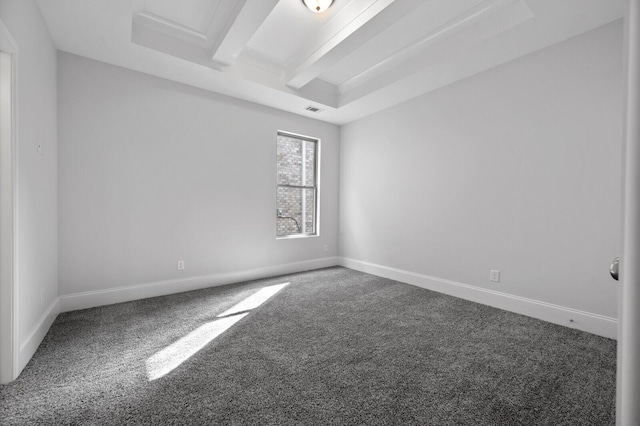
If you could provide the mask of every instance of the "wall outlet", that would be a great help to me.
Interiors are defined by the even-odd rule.
[[[185,268],[185,261],[183,260],[178,260],[177,265],[177,269],[180,270],[184,270]]]
[[[490,273],[490,280],[493,282],[500,282],[500,271],[498,270],[491,270]]]
[[[328,244],[324,244],[323,248],[323,252],[326,253],[328,252]]]

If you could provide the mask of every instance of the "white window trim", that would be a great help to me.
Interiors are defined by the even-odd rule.
[[[316,144],[315,161],[315,200],[314,223],[314,228],[315,232],[311,233],[299,233],[280,236],[277,235],[277,227],[276,230],[276,239],[279,240],[307,238],[311,238],[320,236],[320,224],[321,182],[321,139],[319,138],[306,135],[298,134],[287,131],[277,130],[276,143],[276,210],[277,212],[277,189],[282,186],[286,187],[287,186],[278,184],[277,161],[277,138],[280,136],[288,137],[313,142]]]

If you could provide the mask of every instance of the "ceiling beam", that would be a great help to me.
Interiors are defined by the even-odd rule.
[[[218,37],[213,46],[212,51],[212,60],[224,65],[229,65],[233,64],[252,37],[273,9],[279,0],[245,0],[237,3],[243,3],[236,9],[237,13],[234,19],[229,19],[227,25]]]
[[[319,32],[310,39],[287,63],[285,70],[285,82],[290,87],[299,89],[317,77],[324,71],[342,59],[358,47],[362,41],[374,36],[384,27],[385,23],[392,22],[406,15],[424,3],[424,0],[354,0],[342,10]]]

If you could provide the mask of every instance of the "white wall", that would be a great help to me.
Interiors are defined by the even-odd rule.
[[[213,285],[255,277],[336,264],[337,249],[339,138],[338,127],[61,52],[59,56],[59,279],[63,310],[79,308]],[[321,195],[320,236],[301,239],[275,240],[276,134],[280,130],[321,138]],[[186,269],[178,272],[176,265],[177,260],[185,260]]]
[[[22,369],[36,349],[57,313],[58,288],[57,283],[57,169],[57,58],[56,50],[40,11],[34,0],[0,0],[0,18],[17,44],[17,86],[16,90],[17,126],[17,205],[18,247],[17,251],[18,313],[19,369]],[[37,149],[39,142],[44,147],[41,154]]]
[[[622,59],[622,23],[617,22],[506,64],[343,127],[341,139],[340,254],[345,258],[343,264],[506,308],[607,335],[615,334],[617,285],[607,274],[610,262],[621,253],[621,168],[623,84]],[[501,270],[501,283],[489,282],[490,269]]]

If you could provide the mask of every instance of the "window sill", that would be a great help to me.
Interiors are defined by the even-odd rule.
[[[295,234],[283,236],[277,236],[276,239],[277,240],[300,239],[311,238],[320,236],[316,233],[314,234]]]

